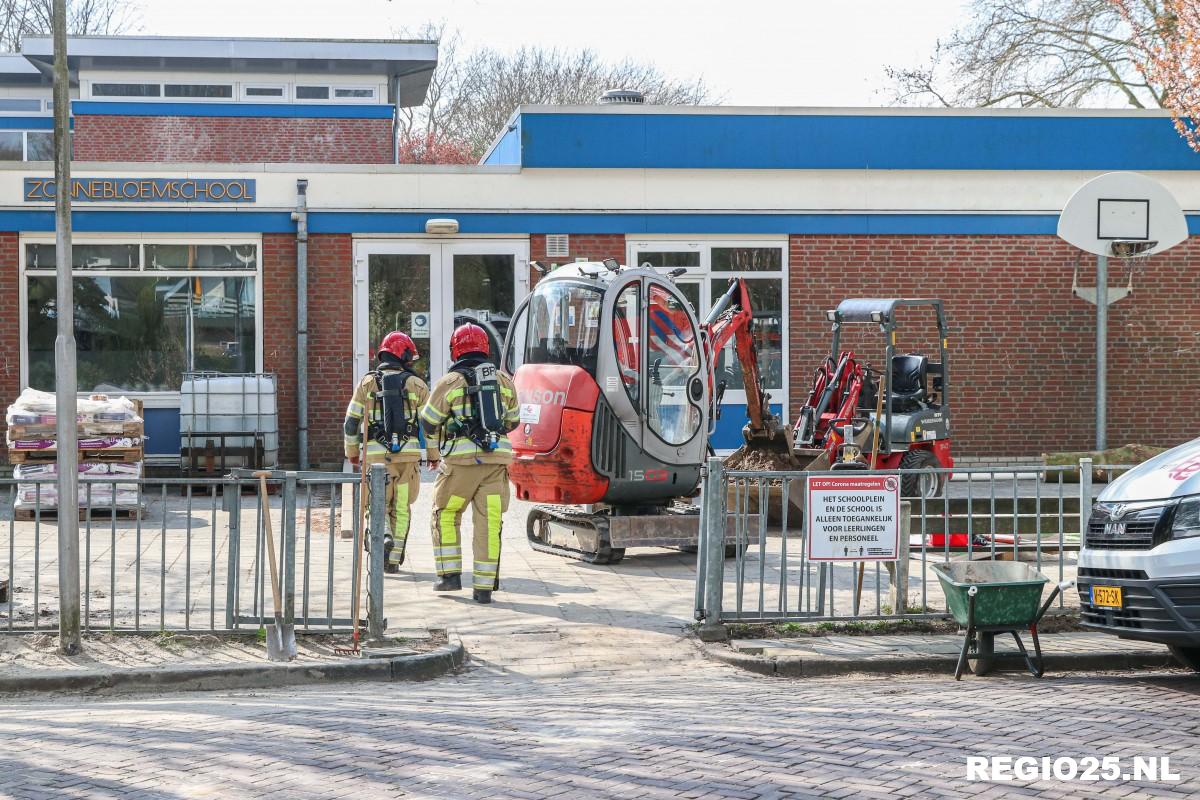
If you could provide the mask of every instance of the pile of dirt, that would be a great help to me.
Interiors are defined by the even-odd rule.
[[[789,451],[781,451],[768,449],[750,448],[744,445],[726,458],[724,462],[725,468],[731,470],[760,471],[793,471],[802,469],[802,463]]]

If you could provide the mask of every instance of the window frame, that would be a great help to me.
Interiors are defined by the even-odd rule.
[[[131,277],[154,278],[189,277],[253,277],[255,281],[254,295],[255,311],[255,344],[254,363],[256,372],[264,371],[264,330],[263,253],[262,236],[219,236],[199,234],[188,236],[173,235],[165,236],[131,234],[122,236],[102,235],[76,237],[72,243],[81,245],[136,244],[140,249],[140,269],[73,269],[73,277]],[[195,245],[254,245],[257,249],[257,266],[253,269],[176,269],[164,270],[148,268],[145,262],[145,245]],[[28,296],[28,277],[55,277],[56,269],[26,269],[26,246],[30,244],[55,244],[55,237],[42,234],[20,235],[18,248],[19,330],[19,382],[22,390],[29,387]],[[147,408],[179,408],[180,393],[177,389],[150,392],[123,392],[125,396],[143,401]]]
[[[236,83],[232,82],[226,83],[198,83],[190,81],[164,81],[161,88],[161,99],[168,102],[193,102],[198,101],[221,102],[235,102],[238,92]],[[168,86],[187,87],[221,87],[230,89],[227,97],[215,96],[170,95],[167,91]]]
[[[289,92],[287,83],[272,83],[246,82],[241,85],[240,97],[242,101],[254,103],[289,103]],[[266,89],[279,90],[279,96],[254,96],[247,94],[250,89]]]
[[[700,264],[699,268],[689,268],[678,280],[700,282],[702,308],[696,309],[698,321],[702,324],[714,301],[711,290],[712,280],[736,278],[757,279],[771,279],[777,276],[781,279],[781,333],[782,345],[781,381],[779,386],[767,386],[766,391],[771,397],[772,404],[779,404],[782,409],[782,420],[786,425],[790,400],[789,394],[790,316],[788,303],[790,278],[790,242],[787,236],[770,237],[760,236],[716,236],[710,237],[654,235],[636,238],[626,237],[627,263],[640,265],[638,252],[700,252]],[[712,248],[778,248],[781,252],[781,267],[778,272],[764,271],[713,271],[712,266]],[[745,391],[729,388],[724,402],[743,404],[747,402]],[[713,369],[721,354],[714,353]]]

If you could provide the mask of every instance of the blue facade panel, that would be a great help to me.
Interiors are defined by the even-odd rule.
[[[312,104],[215,102],[98,101],[72,101],[72,110],[74,115],[167,116],[206,117],[251,117],[357,119],[393,119],[395,106],[388,104]]]
[[[1200,156],[1189,149],[1166,116],[1138,116],[884,115],[807,115],[527,113],[522,118],[522,166],[529,168],[813,169],[1072,170],[1200,170]]]
[[[571,233],[680,234],[880,234],[975,235],[1055,235],[1058,216],[1053,214],[750,214],[458,213],[451,211],[436,214],[393,212],[309,212],[310,233],[393,234],[423,234],[426,220],[451,215],[459,221],[461,234],[526,234],[549,231],[567,231]],[[98,210],[72,212],[73,226],[77,232],[164,233],[291,233],[296,230],[288,212],[243,211],[134,211]],[[55,230],[52,210],[0,210],[0,230],[34,233]],[[1200,234],[1200,215],[1188,215],[1189,234]]]
[[[521,121],[519,116],[506,130],[501,138],[485,156],[481,163],[487,165],[499,165],[512,166],[521,164]]]
[[[723,404],[721,418],[717,421],[715,429],[709,441],[712,448],[718,451],[725,451],[734,450],[742,446],[744,442],[742,431],[747,423],[747,408],[745,404],[727,403]],[[781,404],[771,403],[769,407],[771,412],[776,415],[782,417],[783,411]]]

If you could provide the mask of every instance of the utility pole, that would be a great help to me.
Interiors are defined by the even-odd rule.
[[[66,0],[53,0],[52,25],[54,58],[53,77],[54,148],[55,154],[56,282],[56,311],[57,334],[55,345],[58,494],[58,552],[60,623],[59,647],[62,654],[73,655],[81,651],[80,624],[80,574],[78,528],[78,470],[76,346],[74,334],[70,189],[71,138],[70,131],[70,94],[66,29]]]

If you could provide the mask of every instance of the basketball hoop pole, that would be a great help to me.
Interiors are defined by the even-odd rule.
[[[1096,375],[1095,450],[1100,451],[1106,450],[1107,372],[1108,265],[1108,257],[1102,254],[1097,256],[1096,319]]]

